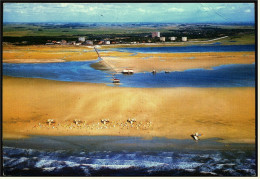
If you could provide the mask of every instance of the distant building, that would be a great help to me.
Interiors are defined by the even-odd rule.
[[[61,40],[61,45],[66,45],[67,43],[67,41],[65,40]]]
[[[182,37],[182,41],[187,41],[187,37]]]
[[[93,41],[89,40],[86,40],[84,44],[89,45],[93,45]]]
[[[76,43],[76,41],[72,41],[68,43],[71,45],[75,45]]]
[[[165,37],[160,37],[160,41],[166,42],[165,41]]]
[[[109,45],[110,43],[110,41],[109,40],[105,40],[104,43],[105,45]]]
[[[80,37],[79,36],[78,41],[83,42],[85,41],[85,37]]]
[[[176,37],[169,37],[170,42],[171,41],[174,41],[178,38]]]
[[[153,38],[156,37],[160,37],[160,32],[152,32],[152,36]]]

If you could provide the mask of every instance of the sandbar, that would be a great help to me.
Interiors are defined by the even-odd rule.
[[[135,136],[147,138],[156,137],[163,137],[175,139],[189,139],[192,133],[198,132],[203,134],[202,139],[213,138],[220,138],[225,141],[255,143],[255,87],[211,88],[132,88],[111,87],[101,84],[55,81],[43,79],[19,78],[3,76],[3,139],[14,139],[27,137],[31,135],[64,136],[73,135],[77,136],[80,135]],[[136,122],[132,125],[127,122],[127,118],[135,118]],[[111,121],[107,124],[101,124],[101,119],[108,119]],[[54,119],[55,123],[50,125],[46,123],[48,119]],[[82,121],[78,126],[73,122],[76,118]]]
[[[207,69],[211,69],[216,66],[234,64],[251,64],[255,62],[255,52],[207,52],[203,53],[159,53],[155,54],[143,53],[139,53],[133,56],[126,56],[110,57],[114,55],[108,54],[104,54],[103,61],[97,62],[101,66],[107,66],[107,68],[117,72],[121,72],[125,69],[132,69],[136,72],[151,72],[155,69],[157,72],[170,71],[182,71],[190,69],[200,69],[198,68]]]

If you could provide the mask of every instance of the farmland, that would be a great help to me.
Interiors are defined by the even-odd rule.
[[[241,25],[219,24],[184,24],[162,23],[8,23],[3,25],[3,42],[11,43],[17,45],[38,45],[45,44],[47,40],[66,40],[68,41],[77,40],[78,37],[83,36],[90,40],[97,41],[104,39],[116,40],[118,38],[124,39],[117,43],[126,44],[133,41],[144,42],[150,41],[151,43],[160,42],[160,40],[155,38],[151,38],[151,32],[155,31],[159,31],[162,36],[166,37],[166,42],[169,41],[168,37],[177,37],[176,42],[180,42],[182,36],[188,37],[188,41],[204,41],[224,36],[228,36],[230,38],[219,40],[225,44],[254,44],[255,39],[255,35],[254,25],[250,24]],[[194,42],[186,42],[191,44]]]

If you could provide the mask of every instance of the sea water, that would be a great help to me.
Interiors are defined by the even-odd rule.
[[[133,47],[125,48],[121,48],[116,49],[114,50],[124,52],[141,53],[182,53],[197,52],[195,53],[204,52],[230,52],[249,51],[255,51],[255,45],[219,45],[213,44],[215,45],[200,45],[184,46],[180,46],[160,47],[141,47],[131,48]]]
[[[140,87],[144,88],[165,87],[255,87],[255,64],[234,64],[232,65],[225,65],[214,67],[210,70],[204,69],[193,69],[182,71],[176,71],[168,73],[161,72],[154,75],[150,72],[143,73],[139,73],[131,75],[116,74],[115,77],[120,79],[119,87]],[[61,81],[83,82],[96,83],[104,83],[110,86],[115,86],[112,82],[112,76],[109,72],[97,70],[90,67],[90,64],[95,63],[95,61],[74,62],[48,63],[37,63],[33,64],[19,63],[15,64],[9,63],[3,63],[3,75],[17,77],[36,78],[40,78]]]
[[[253,144],[224,144],[216,141],[220,139],[208,139],[197,142],[191,140],[184,140],[160,138],[154,138],[149,140],[136,137],[82,136],[73,136],[57,137],[53,136],[47,137],[36,136],[31,138],[22,140],[4,140],[3,157],[4,171],[5,175],[18,176],[91,176],[256,176],[256,166],[255,149]]]

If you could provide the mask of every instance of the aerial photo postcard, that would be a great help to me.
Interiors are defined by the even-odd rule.
[[[2,43],[2,176],[258,176],[257,170],[256,85],[257,64],[256,59],[256,1],[238,2],[155,3],[131,3],[85,2],[79,3],[37,2],[10,2],[3,2]]]

